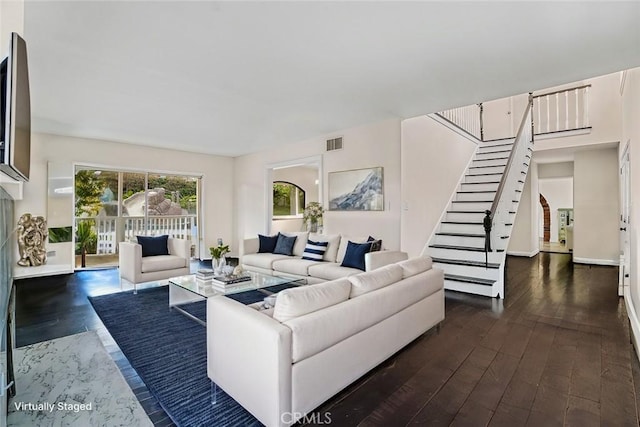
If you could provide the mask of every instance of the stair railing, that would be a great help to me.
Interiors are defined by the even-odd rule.
[[[590,128],[589,119],[589,96],[591,84],[579,86],[537,95],[533,97],[532,113],[536,119],[536,127],[534,130],[535,135],[542,135],[575,130],[586,129]]]
[[[517,197],[516,191],[521,177],[526,177],[526,173],[522,175],[522,167],[526,165],[527,169],[529,164],[526,156],[533,142],[533,118],[532,114],[533,96],[529,93],[529,101],[526,108],[504,171],[493,201],[490,210],[487,209],[484,223],[485,229],[485,264],[488,269],[488,252],[491,252],[491,244],[492,230],[494,235],[499,236],[505,232],[507,220],[514,207],[515,198]]]
[[[483,103],[454,108],[436,113],[437,115],[458,128],[483,142],[484,135],[483,126]]]

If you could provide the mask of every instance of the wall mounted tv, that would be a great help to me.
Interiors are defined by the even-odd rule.
[[[30,95],[28,73],[26,42],[17,34],[12,32],[9,53],[0,64],[0,170],[15,180],[28,181],[30,169],[30,150],[31,128]]]

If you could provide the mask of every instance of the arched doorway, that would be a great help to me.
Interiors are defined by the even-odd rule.
[[[541,194],[539,194],[539,199],[542,206],[543,212],[543,242],[549,242],[550,240],[551,223],[550,222],[550,210],[549,205],[545,197]]]

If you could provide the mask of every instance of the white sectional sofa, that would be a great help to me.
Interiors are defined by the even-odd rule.
[[[293,424],[344,388],[444,319],[444,278],[442,270],[432,268],[431,257],[420,257],[385,266],[375,270],[321,283],[289,289],[279,293],[273,311],[261,311],[223,296],[209,298],[207,302],[207,365],[209,378],[267,426],[281,426]]]
[[[305,232],[282,233],[296,238],[292,256],[269,253],[258,253],[259,245],[259,238],[245,239],[241,256],[241,262],[243,269],[260,272],[267,274],[280,276],[306,279],[308,283],[316,283],[350,276],[363,272],[355,268],[341,266],[349,241],[358,242],[366,242],[367,237],[351,237],[344,235],[327,235]],[[385,251],[372,252],[365,254],[365,271],[370,271],[382,266],[407,259],[406,252],[383,250]],[[305,249],[307,240],[329,242],[322,262],[305,260],[301,258]]]

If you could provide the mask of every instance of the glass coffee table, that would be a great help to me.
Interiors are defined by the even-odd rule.
[[[246,304],[250,301],[256,302],[287,288],[306,285],[306,280],[273,276],[255,272],[248,272],[252,280],[250,280],[227,286],[223,292],[210,284],[204,284],[196,280],[195,274],[176,277],[169,279],[169,307],[178,311],[182,314],[199,323],[206,326],[205,322],[181,308],[182,305],[205,300],[210,297],[219,296],[228,296]]]

